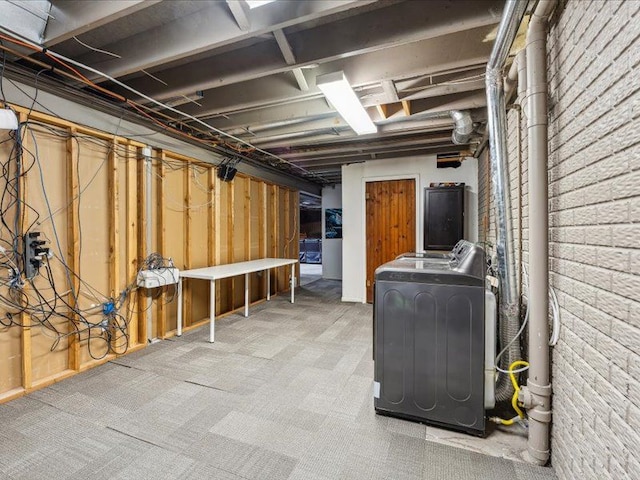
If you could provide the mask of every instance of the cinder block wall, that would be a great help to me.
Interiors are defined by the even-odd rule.
[[[640,0],[571,0],[561,3],[559,12],[553,17],[549,37],[550,162],[549,166],[550,278],[561,304],[562,326],[560,341],[553,351],[553,385],[552,464],[560,479],[640,479],[640,103]],[[512,190],[516,189],[516,110],[508,113]],[[523,260],[527,263],[528,238],[527,171],[523,163]],[[487,213],[489,202],[479,204],[480,226]],[[484,165],[479,171],[481,183],[486,181],[488,168]],[[493,217],[486,240],[493,241]],[[523,148],[526,156],[526,132],[523,132]],[[517,211],[513,223],[517,229]]]

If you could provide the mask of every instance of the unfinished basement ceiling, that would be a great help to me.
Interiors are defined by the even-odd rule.
[[[380,159],[443,153],[473,152],[482,139],[486,117],[484,85],[484,70],[505,0],[278,0],[252,9],[245,0],[237,1],[89,1],[55,0],[48,2],[13,1],[0,3],[0,20],[1,26],[44,47],[104,73],[145,95],[137,95],[108,79],[86,70],[81,72],[98,85],[152,109],[145,111],[161,122],[206,141],[218,141],[219,151],[257,162],[261,162],[316,183],[325,184],[340,183],[341,164]],[[377,134],[357,136],[316,88],[316,76],[342,70],[379,129]],[[476,130],[468,145],[454,145],[451,139],[453,124],[450,110],[469,110]],[[42,72],[39,76],[104,99],[138,114],[92,87],[53,72]],[[43,68],[28,60],[10,55],[11,68],[35,74]],[[151,97],[184,112],[186,116],[156,106],[143,96]],[[52,63],[44,54],[19,50],[32,58]],[[209,130],[191,116],[214,128]]]

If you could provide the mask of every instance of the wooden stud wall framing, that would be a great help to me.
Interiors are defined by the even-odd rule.
[[[240,174],[231,182],[223,182],[216,176],[216,167],[170,152],[152,150],[154,180],[148,185],[144,144],[104,133],[33,111],[28,121],[48,125],[68,132],[68,139],[45,141],[36,136],[58,160],[47,165],[47,188],[55,192],[54,206],[65,212],[54,217],[62,237],[65,260],[71,271],[106,279],[98,281],[102,295],[116,299],[123,289],[134,280],[142,261],[153,251],[174,259],[178,268],[192,268],[267,257],[297,257],[297,195],[294,191]],[[53,368],[46,370],[46,340],[34,326],[29,327],[30,317],[22,315],[25,328],[0,330],[0,402],[9,400],[103,363],[116,355],[110,354],[99,361],[87,357],[87,336],[70,335],[61,346],[65,361],[58,356]],[[165,293],[157,303],[151,319],[152,332],[147,321],[147,292],[140,288],[135,294],[135,308],[129,323],[129,352],[144,348],[153,332],[163,339],[175,334],[175,305],[164,303],[173,296]],[[194,282],[184,290],[185,330],[204,325],[203,312],[208,312],[209,295]],[[241,308],[244,300],[244,277],[218,282],[217,313],[223,315]],[[25,201],[37,201],[43,190],[34,171],[22,179],[21,193]],[[259,273],[251,276],[250,301],[263,301],[266,296],[266,278]],[[288,289],[288,271],[272,272],[271,295]],[[66,295],[70,306],[79,301],[74,294],[83,287],[79,278],[72,276],[71,287]],[[72,309],[68,315],[77,322],[65,324],[70,333],[83,326]],[[153,225],[155,243],[150,251],[147,245],[147,227]],[[153,198],[151,218],[147,217],[146,198]],[[27,110],[18,108],[21,123],[27,120]],[[97,247],[93,247],[95,234],[104,231]],[[8,362],[3,356],[11,351],[15,361]],[[49,178],[50,169],[60,168],[60,172]],[[177,185],[179,177],[181,182],[177,193],[168,187]],[[96,260],[103,265],[94,273]],[[59,285],[67,284],[67,278],[60,278]],[[87,137],[91,139],[87,147],[82,146]],[[90,217],[90,230],[84,224]],[[0,145],[0,154],[9,154],[4,150]],[[92,177],[91,188],[85,183]],[[173,200],[183,204],[178,209]],[[80,243],[85,232],[85,246]]]

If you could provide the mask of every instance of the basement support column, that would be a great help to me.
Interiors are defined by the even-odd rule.
[[[540,0],[531,18],[526,43],[527,77],[526,99],[528,123],[528,138],[529,232],[529,269],[530,273],[529,302],[529,373],[527,385],[521,389],[519,399],[528,411],[529,421],[528,447],[525,456],[529,462],[545,465],[549,458],[549,439],[551,416],[551,395],[548,309],[549,274],[548,241],[548,126],[547,44],[548,19],[556,4],[555,0]]]

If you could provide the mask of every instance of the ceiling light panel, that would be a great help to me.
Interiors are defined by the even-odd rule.
[[[337,72],[328,74],[321,75],[316,78],[316,84],[337,111],[358,135],[376,133],[378,129],[371,119],[352,88],[348,82],[343,72]]]

